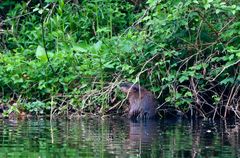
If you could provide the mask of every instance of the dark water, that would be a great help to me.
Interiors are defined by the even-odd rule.
[[[84,119],[68,121],[64,120],[56,120],[51,122],[46,119],[18,121],[6,121],[0,120],[0,158],[19,158],[52,158],[91,157],[102,158],[117,157],[121,158],[128,157],[154,157],[158,158],[179,157],[185,158],[192,157],[224,157],[228,158],[233,157],[240,157],[240,124],[233,122],[229,123],[221,121],[214,122],[212,121],[201,121],[195,122],[179,120],[167,120],[154,122],[150,121],[142,123],[135,123],[122,119],[104,119],[106,120],[85,118]]]

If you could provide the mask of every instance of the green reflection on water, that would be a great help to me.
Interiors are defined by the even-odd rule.
[[[138,123],[122,119],[109,119],[105,120],[85,118],[80,120],[73,120],[69,121],[63,120],[50,121],[46,119],[18,121],[0,121],[0,158],[46,158],[53,157],[60,158],[65,157],[69,158],[76,157],[95,157],[99,158],[104,157],[161,157],[183,157],[240,157],[240,146],[239,125],[233,124],[221,123],[202,121],[193,123],[188,121],[171,120],[157,121],[150,121]]]

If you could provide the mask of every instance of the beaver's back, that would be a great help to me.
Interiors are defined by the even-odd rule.
[[[137,118],[144,119],[149,119],[156,118],[157,116],[157,101],[152,93],[144,88],[138,85],[133,84],[129,83],[125,83],[120,85],[121,89],[123,92],[128,94],[128,98],[130,105],[128,116],[132,119],[139,119]]]

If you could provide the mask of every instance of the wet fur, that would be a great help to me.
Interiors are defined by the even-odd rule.
[[[136,85],[129,83],[124,83],[120,85],[121,90],[125,93],[128,94],[128,98],[130,106],[129,110],[128,117],[132,119],[152,119],[157,117],[157,102],[152,93],[144,88],[139,86],[140,85]]]

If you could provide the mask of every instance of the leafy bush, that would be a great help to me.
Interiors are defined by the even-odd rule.
[[[204,117],[220,115],[226,117],[228,111],[232,111],[236,116],[240,116],[238,105],[239,101],[239,84],[240,80],[239,71],[240,53],[239,42],[239,21],[240,7],[235,1],[207,0],[196,1],[192,0],[180,1],[166,1],[148,0],[141,11],[137,14],[135,6],[125,1],[117,0],[83,0],[79,5],[61,0],[49,0],[42,4],[24,2],[15,4],[15,8],[9,10],[4,21],[4,32],[1,36],[2,40],[0,56],[0,86],[2,90],[0,94],[3,99],[15,99],[21,97],[29,103],[30,108],[33,104],[38,110],[50,105],[45,103],[50,102],[50,98],[54,98],[58,104],[55,108],[60,108],[66,105],[74,110],[96,112],[105,112],[110,108],[109,104],[116,104],[116,97],[121,97],[116,87],[121,80],[127,80],[133,82],[138,82],[152,91],[159,99],[162,105],[170,105],[184,112],[193,112]],[[38,100],[45,105],[34,103]]]
[[[238,29],[240,6],[233,1],[227,3],[221,0],[213,1],[203,1],[187,1],[183,2],[175,1],[162,2],[152,1],[148,1],[151,9],[149,16],[144,17],[145,29],[148,33],[148,50],[154,51],[158,54],[159,58],[152,60],[149,64],[150,73],[149,78],[154,87],[160,85],[162,93],[161,98],[168,104],[174,105],[181,108],[188,106],[190,110],[193,106],[202,116],[206,117],[214,113],[214,117],[217,112],[226,118],[226,112],[230,109],[239,116],[239,109],[235,110],[239,96],[239,64],[240,60],[239,47],[239,40]],[[224,114],[220,112],[223,110]]]

